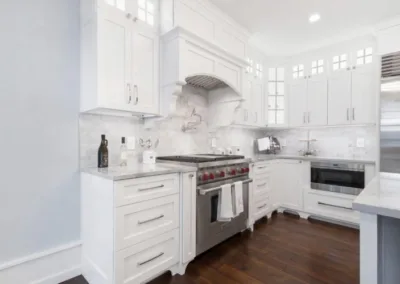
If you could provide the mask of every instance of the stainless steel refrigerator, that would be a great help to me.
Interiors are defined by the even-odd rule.
[[[400,173],[400,52],[395,53],[382,56],[382,77],[381,86],[380,107],[381,111],[380,132],[380,172]]]

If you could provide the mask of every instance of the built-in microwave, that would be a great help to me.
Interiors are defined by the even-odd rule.
[[[319,162],[311,162],[311,188],[315,190],[319,190],[354,195],[359,195],[365,186],[365,165],[356,163],[341,163]]]

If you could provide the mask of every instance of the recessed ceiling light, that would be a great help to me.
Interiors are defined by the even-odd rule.
[[[312,14],[309,18],[309,22],[312,23],[314,23],[320,20],[321,17],[320,14],[316,13],[317,14]]]

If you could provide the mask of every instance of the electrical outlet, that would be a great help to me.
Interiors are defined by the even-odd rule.
[[[356,142],[356,146],[359,148],[364,148],[365,146],[365,139],[363,138],[357,138]]]
[[[127,149],[130,150],[135,150],[136,145],[136,141],[135,137],[131,136],[132,137],[127,137]]]

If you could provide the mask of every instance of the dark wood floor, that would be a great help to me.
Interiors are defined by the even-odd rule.
[[[290,215],[276,214],[269,221],[263,220],[256,225],[254,233],[244,233],[234,237],[196,258],[188,267],[185,275],[172,277],[167,273],[154,280],[150,284],[208,284],[212,283],[223,284],[252,283],[256,284],[263,283],[273,284],[277,283],[294,284],[354,284],[359,283],[359,234],[357,230],[337,226],[315,221],[306,221]],[[62,284],[87,284],[83,278],[79,277]]]

